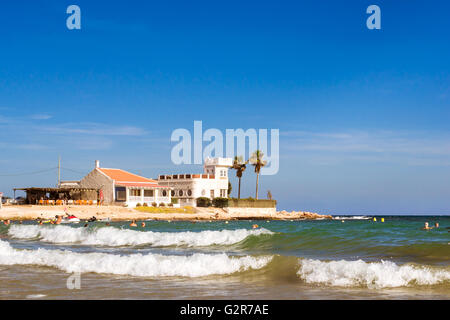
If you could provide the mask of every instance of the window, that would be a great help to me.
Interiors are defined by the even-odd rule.
[[[171,192],[171,196],[174,197],[175,196],[175,192],[173,189]]]
[[[187,192],[188,197],[189,196],[192,196],[192,190],[189,189]]]
[[[204,188],[201,193],[203,197],[204,196],[206,195],[206,191]]]
[[[116,187],[116,201],[126,201],[126,191],[125,187]]]
[[[214,190],[210,190],[210,197],[213,198],[214,198]]]
[[[163,190],[162,192],[162,196],[165,197],[167,196],[167,190]]]
[[[141,196],[141,190],[139,189],[131,189],[130,192],[130,196]]]
[[[154,190],[144,190],[144,197],[153,197],[154,195]]]
[[[220,189],[220,197],[221,197],[225,198],[227,195],[227,190],[225,189]]]
[[[183,196],[183,190],[179,190],[179,193],[178,191],[179,196]]]

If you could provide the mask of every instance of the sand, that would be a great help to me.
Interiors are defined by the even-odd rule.
[[[109,218],[114,221],[127,220],[144,220],[148,219],[161,220],[213,220],[256,219],[274,220],[305,219],[331,219],[332,217],[328,215],[320,215],[315,213],[298,211],[286,212],[288,211],[280,211],[273,215],[266,215],[257,213],[251,214],[229,214],[226,209],[214,208],[196,208],[196,213],[151,213],[141,212],[134,209],[120,206],[49,206],[27,205],[7,205],[0,209],[0,220],[8,219],[15,220],[34,220],[38,218],[50,219],[55,217],[55,215],[64,215],[64,210],[66,207],[68,213],[76,216],[81,219],[88,219],[94,216],[98,219],[102,219]]]

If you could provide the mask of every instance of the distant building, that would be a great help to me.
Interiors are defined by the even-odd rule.
[[[206,158],[204,165],[204,170],[203,174],[186,174],[160,175],[158,179],[158,184],[162,186],[171,187],[171,196],[174,198],[178,198],[181,206],[189,205],[192,206],[196,206],[196,198],[201,197],[208,197],[212,199],[216,197],[228,197],[228,170],[232,165],[232,158]]]
[[[171,203],[170,187],[158,184],[158,181],[140,176],[120,169],[102,168],[100,166],[99,161],[95,161],[95,168],[78,183],[80,187],[87,188],[96,188],[100,190],[100,201],[106,204],[120,203],[125,204],[130,207],[135,207],[139,202],[142,206],[145,203],[150,206],[155,202],[159,205],[164,202],[164,205]],[[71,181],[67,183],[73,184],[75,182]]]

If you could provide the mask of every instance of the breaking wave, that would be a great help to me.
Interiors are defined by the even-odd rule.
[[[250,236],[258,236],[264,234],[274,234],[270,231],[263,228],[255,230],[240,229],[236,230],[205,231],[197,232],[164,232],[138,231],[123,229],[119,229],[112,227],[103,227],[95,229],[79,228],[75,228],[67,226],[60,226],[13,225],[8,229],[8,234],[13,237],[19,239],[39,239],[42,241],[53,243],[76,243],[85,245],[120,246],[126,246],[149,245],[157,247],[170,246],[187,246],[191,247],[217,245],[231,245],[242,241]]]
[[[188,256],[181,256],[154,254],[142,254],[120,255],[101,253],[77,253],[66,250],[50,250],[40,248],[36,250],[19,250],[11,247],[9,243],[0,240],[0,265],[37,265],[57,268],[69,273],[85,273],[89,272],[122,275],[149,277],[168,276],[199,277],[211,275],[221,275],[263,268],[272,258],[271,256],[257,257],[246,256],[238,257],[232,257],[225,254],[195,254]]]
[[[420,285],[434,285],[444,283],[450,281],[450,273],[448,269],[438,268],[432,268],[425,266],[418,266],[407,264],[400,266],[391,261],[371,262],[371,263],[360,260],[354,261],[348,261],[344,260],[324,262],[324,261],[309,259],[302,259],[300,262],[300,267],[297,273],[305,282],[315,284],[320,284],[332,286],[355,287],[367,287],[371,289]]]

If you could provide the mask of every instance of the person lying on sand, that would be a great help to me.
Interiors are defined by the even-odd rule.
[[[132,227],[137,227],[136,221],[134,220],[133,219],[129,226]]]

